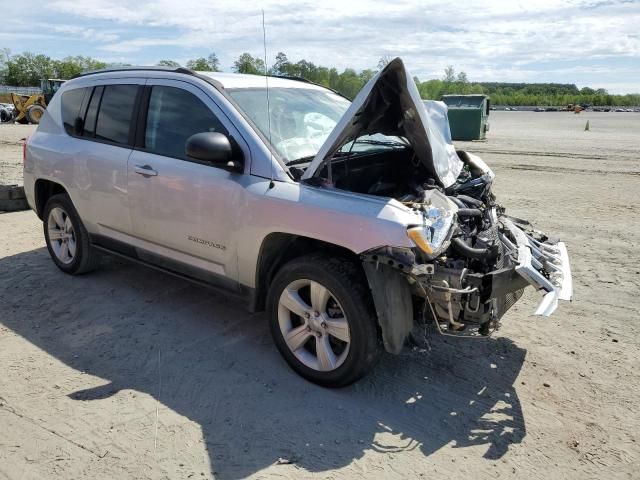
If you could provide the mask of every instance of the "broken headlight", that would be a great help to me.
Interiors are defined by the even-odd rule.
[[[430,259],[434,258],[442,254],[448,248],[451,235],[452,226],[454,221],[454,216],[452,212],[443,208],[433,207],[423,210],[424,220],[424,225],[412,227],[407,230],[408,235],[417,247]]]

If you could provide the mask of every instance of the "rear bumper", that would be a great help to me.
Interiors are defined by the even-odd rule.
[[[503,217],[502,222],[516,241],[515,246],[507,237],[500,238],[504,243],[513,249],[517,250],[517,263],[515,271],[531,285],[544,292],[544,296],[535,312],[536,315],[550,316],[556,309],[560,300],[570,301],[573,294],[572,278],[569,259],[566,246],[563,242],[551,243],[543,243],[536,240],[517,226],[510,220]]]
[[[34,186],[35,182],[33,174],[23,169],[23,180],[25,196],[27,200],[29,207],[37,213],[35,198]]]

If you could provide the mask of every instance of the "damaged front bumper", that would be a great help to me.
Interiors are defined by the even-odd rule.
[[[478,273],[465,268],[445,268],[436,261],[432,263],[420,263],[411,249],[384,247],[365,252],[361,257],[374,300],[386,350],[397,354],[413,327],[414,319],[420,320],[411,298],[423,298],[436,321],[439,331],[462,336],[477,335],[488,335],[497,328],[500,319],[522,295],[524,288],[531,285],[545,294],[534,314],[548,316],[556,310],[559,300],[572,300],[572,281],[570,265],[566,247],[563,242],[555,242],[534,231],[527,222],[503,215],[498,219],[501,226],[498,236],[503,249],[501,265],[486,273]]]
[[[531,285],[546,292],[534,314],[538,315],[549,316],[556,310],[559,300],[571,301],[573,293],[572,278],[568,254],[564,242],[551,243],[538,241],[519,227],[509,218],[503,217],[502,223],[515,240],[515,244],[503,234],[500,239],[506,246],[517,251],[517,264],[514,270]]]

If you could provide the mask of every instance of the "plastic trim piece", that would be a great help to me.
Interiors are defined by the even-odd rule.
[[[571,270],[566,246],[563,242],[559,242],[555,245],[538,242],[524,232],[508,219],[502,218],[502,222],[512,234],[517,243],[518,264],[515,268],[516,272],[528,281],[533,286],[546,292],[535,313],[536,315],[549,316],[556,310],[559,300],[570,301],[573,293]],[[551,271],[548,278],[539,271],[543,268]]]

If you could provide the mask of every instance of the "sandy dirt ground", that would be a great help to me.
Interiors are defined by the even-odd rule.
[[[22,139],[29,136],[35,129],[35,125],[5,124],[0,124],[0,185],[14,184],[23,185],[22,174]]]
[[[489,141],[464,144],[465,148],[479,153],[497,172],[496,193],[512,215],[524,217],[567,241],[573,265],[576,298],[547,319],[530,316],[540,297],[530,290],[505,318],[501,330],[489,340],[431,338],[430,349],[385,356],[373,373],[358,383],[342,390],[325,390],[306,382],[289,370],[272,344],[263,314],[250,315],[240,306],[210,291],[149,269],[111,259],[98,271],[78,278],[58,272],[46,252],[40,223],[33,212],[0,214],[0,479],[79,478],[106,479],[373,478],[562,478],[581,479],[638,478],[640,461],[640,254],[640,158],[640,115],[628,113],[552,113],[492,112]],[[31,128],[0,125],[0,172],[3,183],[16,183],[20,176],[21,152],[15,142]]]

